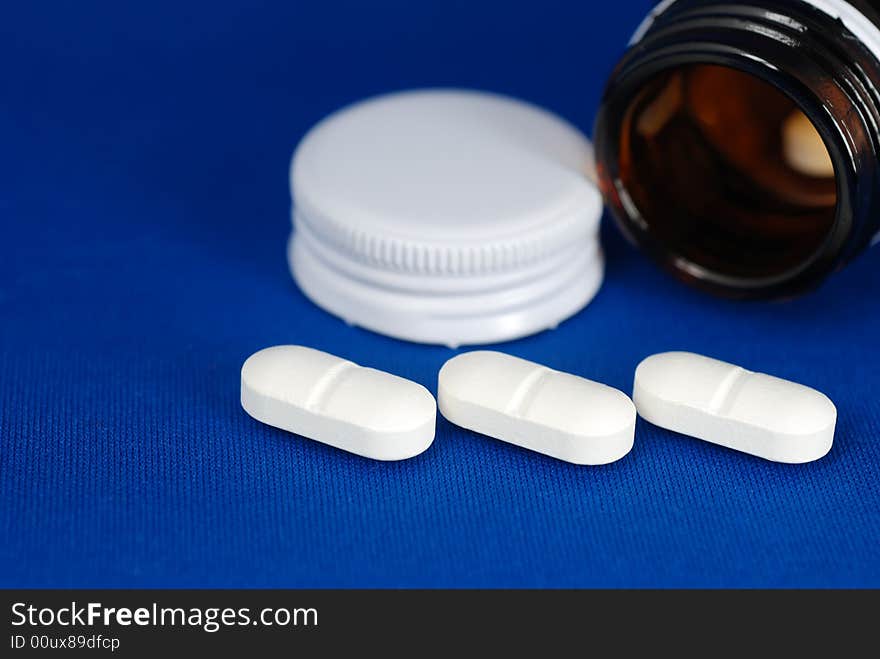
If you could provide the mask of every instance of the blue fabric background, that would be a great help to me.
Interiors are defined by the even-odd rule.
[[[436,373],[452,351],[402,343],[347,326],[307,303],[288,276],[285,261],[288,215],[287,166],[292,149],[311,124],[344,104],[391,89],[450,85],[491,89],[543,104],[589,131],[604,79],[649,3],[530,2],[214,2],[7,3],[0,13],[0,458],[0,586],[287,587],[880,586],[880,377],[876,345],[880,330],[880,264],[877,252],[866,255],[812,296],[782,304],[735,304],[698,294],[659,274],[606,223],[607,283],[591,307],[555,331],[500,347],[505,351],[630,390],[634,366],[650,353],[677,348],[701,352],[818,387],[838,404],[840,418],[835,447],[827,459],[808,466],[778,466],[639,423],[636,447],[627,459],[605,468],[577,468],[454,428],[441,418],[432,450],[401,464],[378,464],[257,424],[239,409],[239,368],[248,354],[272,344],[303,343],[409,377],[436,391]]]

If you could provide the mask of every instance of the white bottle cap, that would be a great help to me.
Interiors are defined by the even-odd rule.
[[[597,236],[603,200],[589,177],[592,170],[592,150],[586,138],[572,126],[537,107],[496,95],[463,91],[420,91],[389,95],[355,105],[323,120],[305,137],[295,153],[291,169],[295,230],[289,246],[290,267],[299,286],[314,303],[352,323],[396,338],[451,346],[492,343],[522,337],[555,326],[583,308],[599,290],[605,268]]]

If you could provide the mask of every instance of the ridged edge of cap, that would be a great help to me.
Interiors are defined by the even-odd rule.
[[[545,275],[533,280],[519,281],[500,288],[476,286],[472,289],[448,294],[444,292],[407,290],[397,286],[397,280],[409,278],[407,274],[394,274],[391,281],[377,282],[338,268],[315,252],[313,244],[302,234],[294,231],[288,244],[288,262],[292,276],[303,294],[318,306],[350,324],[403,340],[456,348],[463,345],[484,345],[518,339],[555,327],[587,306],[600,289],[604,278],[604,256],[599,246],[560,257]],[[480,284],[483,280],[476,276],[475,283]]]
[[[480,243],[459,244],[401,238],[386,234],[382,235],[336,221],[327,216],[316,213],[303,203],[295,204],[292,213],[293,225],[305,224],[312,235],[327,246],[352,258],[375,267],[418,275],[459,275],[468,276],[489,274],[506,271],[534,264],[552,256],[574,242],[597,234],[599,222],[590,202],[576,204],[531,231],[519,235],[486,240]]]

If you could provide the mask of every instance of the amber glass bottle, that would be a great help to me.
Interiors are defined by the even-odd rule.
[[[743,298],[788,297],[810,289],[869,245],[880,227],[880,2],[857,0],[781,0],[733,2],[706,0],[667,0],[658,5],[633,38],[633,42],[609,81],[595,130],[597,162],[604,195],[625,234],[678,277],[716,293]]]

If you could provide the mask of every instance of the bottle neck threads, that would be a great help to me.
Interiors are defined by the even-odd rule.
[[[600,183],[623,232],[675,275],[710,291],[732,297],[755,298],[787,297],[809,290],[867,246],[880,227],[880,173],[877,165],[880,148],[880,60],[869,44],[858,38],[845,24],[809,2],[732,3],[679,0],[659,5],[651,22],[646,22],[612,75],[597,120],[595,137]]]

